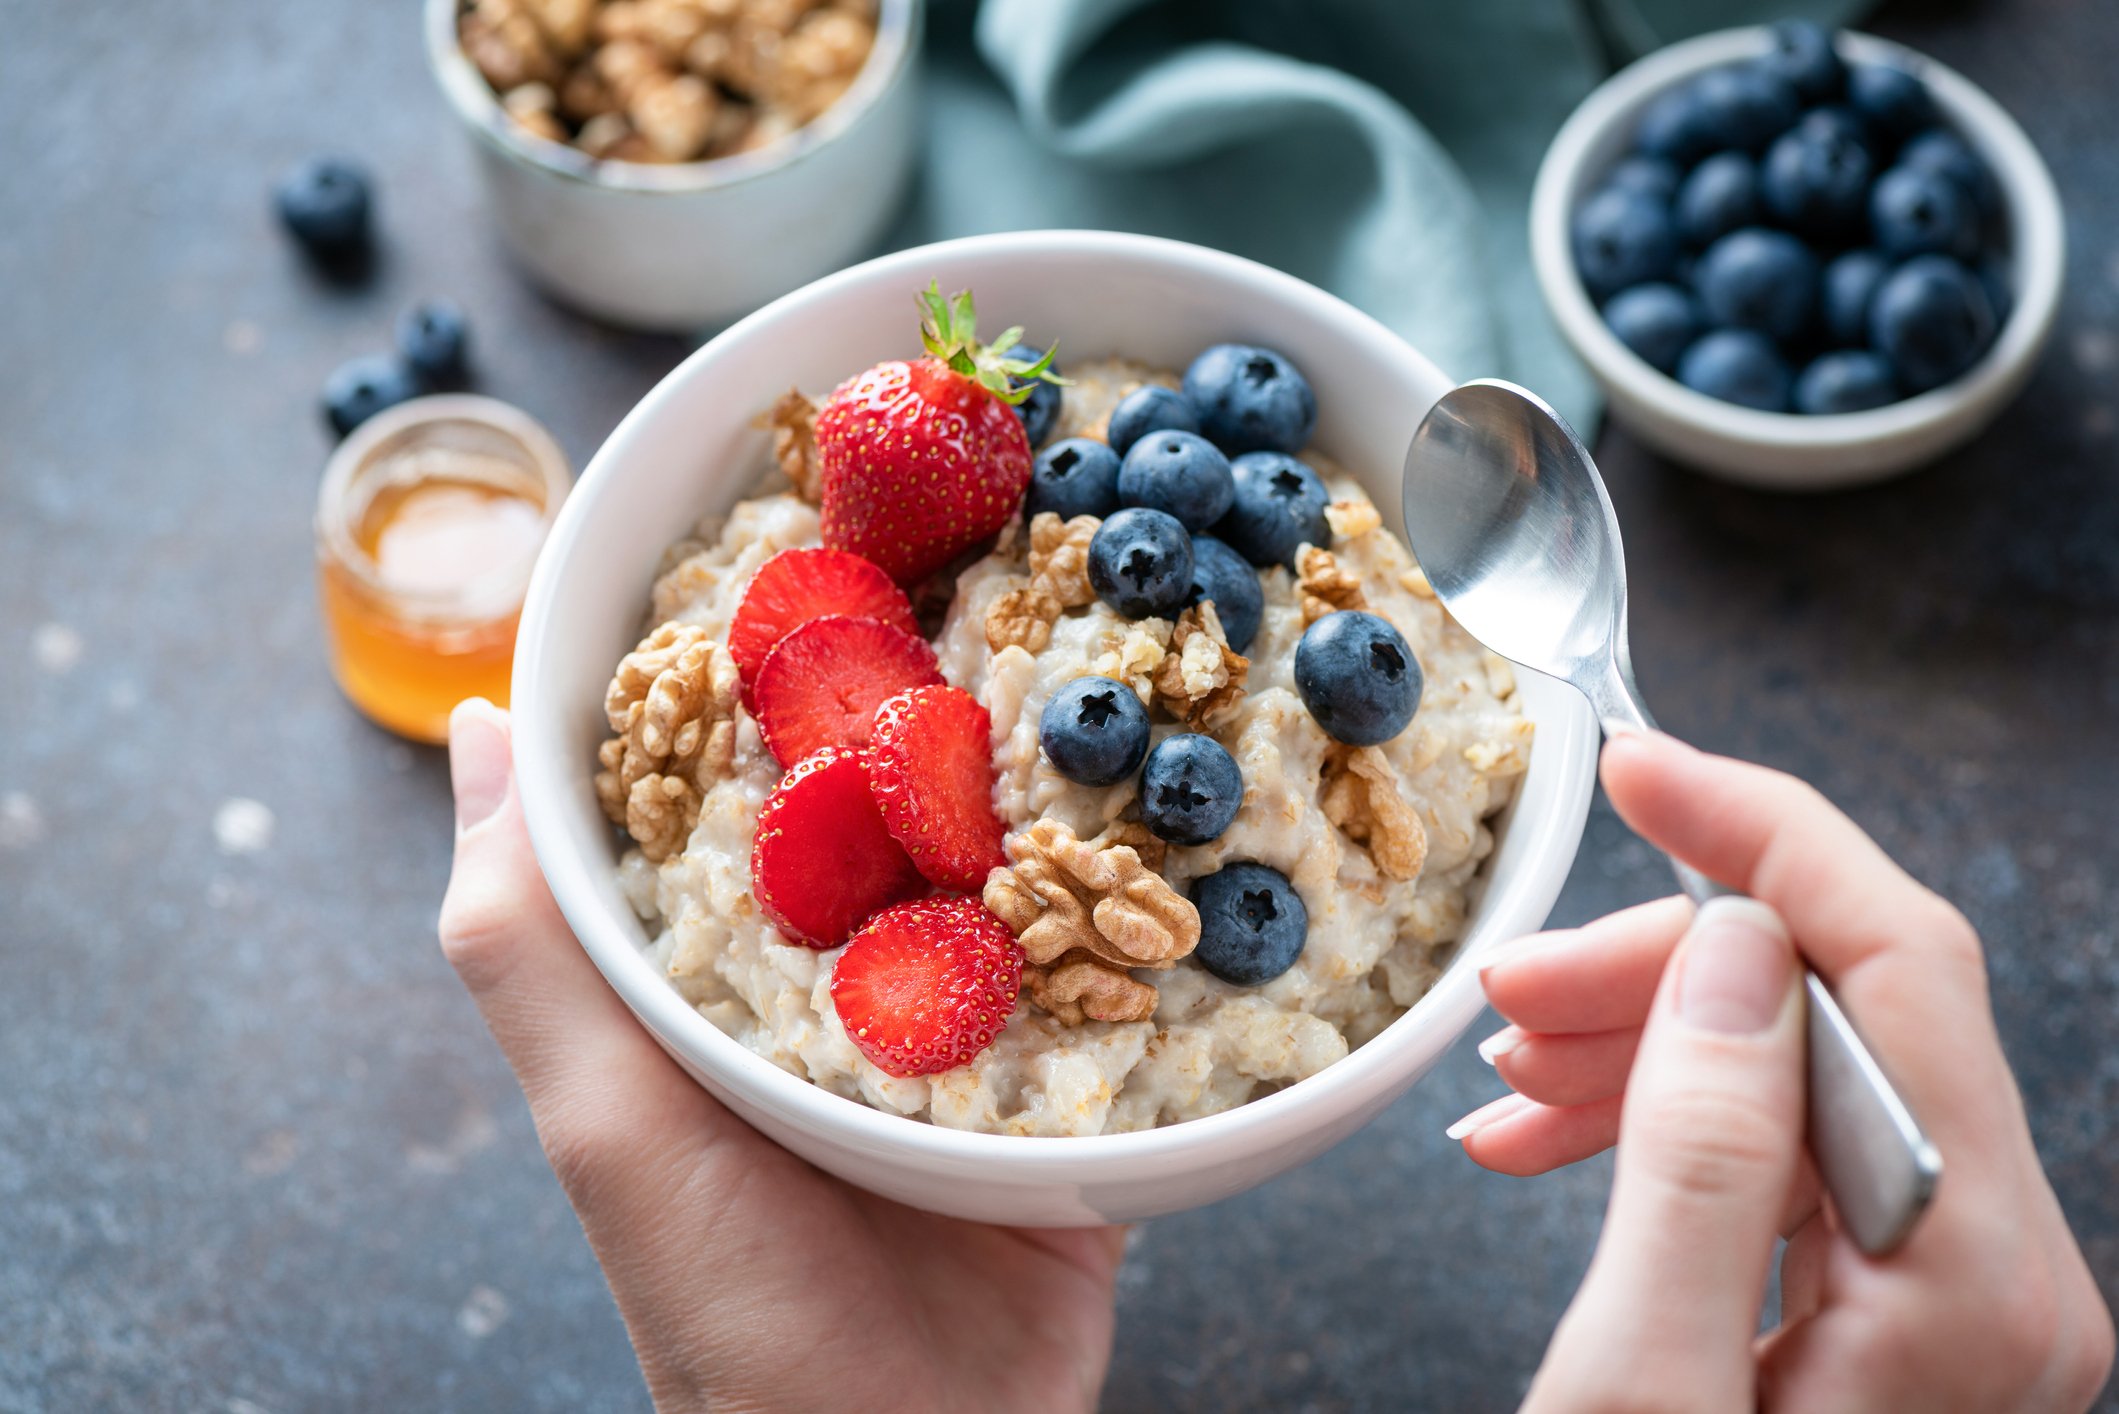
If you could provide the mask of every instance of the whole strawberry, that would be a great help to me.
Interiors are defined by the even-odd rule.
[[[880,363],[835,389],[815,420],[824,544],[864,556],[905,586],[918,583],[1000,529],[1019,504],[1030,479],[1032,453],[1015,408],[1038,381],[1061,382],[1050,370],[1054,349],[1034,361],[1003,357],[1021,341],[1022,329],[1010,329],[990,346],[976,341],[973,299],[967,290],[945,299],[934,283],[922,297],[924,358]]]

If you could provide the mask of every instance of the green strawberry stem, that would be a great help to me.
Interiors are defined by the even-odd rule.
[[[945,298],[936,279],[917,299],[923,313],[921,333],[924,347],[929,354],[1009,404],[1018,405],[1028,398],[1033,384],[1039,381],[1065,386],[1069,382],[1052,369],[1058,345],[1054,344],[1037,360],[1005,356],[1019,344],[1025,330],[1013,326],[991,344],[980,344],[976,338],[976,319],[972,293],[967,289]]]

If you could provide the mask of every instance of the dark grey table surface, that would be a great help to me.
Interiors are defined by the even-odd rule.
[[[399,8],[253,4],[0,6],[0,541],[0,1410],[641,1409],[646,1402],[622,1329],[503,1064],[431,941],[449,837],[445,761],[368,728],[335,694],[317,642],[307,518],[323,453],[313,389],[340,358],[383,344],[392,311],[417,293],[449,292],[474,313],[485,387],[543,417],[579,462],[685,348],[599,330],[540,301],[503,266]],[[1696,480],[1610,432],[1599,448],[1630,542],[1640,677],[1667,724],[1703,744],[1789,768],[1821,784],[1920,876],[1962,903],[1989,940],[1996,1005],[2045,1162],[2110,1297],[2119,1286],[2119,243],[2111,147],[2119,38],[2108,0],[1933,6],[1903,0],[1874,24],[1961,67],[2017,113],[2053,164],[2073,222],[2068,301],[2050,353],[2024,398],[1978,443],[1912,480],[1824,499],[1777,499]],[[1602,1162],[1534,1183],[1480,1174],[1439,1131],[1499,1086],[1466,1046],[1378,1123],[1313,1165],[1238,1200],[1147,1226],[1123,1274],[1109,1408],[1504,1409],[1520,1392],[1593,1244],[1609,1171]],[[286,161],[323,146],[356,150],[383,176],[388,259],[367,289],[328,293],[305,274],[265,217],[263,186]],[[1600,802],[1555,919],[1572,923],[1667,890],[1665,872]]]

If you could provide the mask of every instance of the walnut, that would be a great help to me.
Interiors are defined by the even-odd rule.
[[[711,85],[695,75],[687,74],[645,80],[636,87],[626,108],[635,127],[662,160],[677,162],[694,160],[705,153],[714,125],[719,99]]]
[[[1376,506],[1365,498],[1334,501],[1326,507],[1326,517],[1335,538],[1342,541],[1353,539],[1377,529],[1381,524],[1381,516]]]
[[[600,116],[616,113],[618,109],[617,97],[597,72],[592,62],[577,64],[566,76],[558,89],[560,111],[576,124],[584,124]]]
[[[739,678],[733,659],[697,627],[672,621],[659,626],[619,663],[606,695],[606,713],[614,736],[600,748],[596,793],[607,815],[630,834],[650,861],[659,863],[680,849],[696,822],[705,789],[732,765]]]
[[[993,869],[983,891],[984,903],[1016,933],[1029,963],[1025,970],[1033,1000],[1070,1026],[1087,1017],[1106,1020],[1135,1019],[1153,1013],[1154,988],[1125,976],[1131,968],[1167,969],[1192,952],[1200,936],[1197,908],[1144,863],[1132,845],[1121,844],[1081,840],[1062,823],[1047,818],[1007,841],[1013,866]]]
[[[467,56],[497,92],[504,93],[530,82],[552,82],[559,77],[559,64],[543,31],[521,0],[480,0],[459,19],[458,39]]]
[[[1099,835],[1089,841],[1090,848],[1100,850],[1121,846],[1131,847],[1149,869],[1160,872],[1164,866],[1167,853],[1167,844],[1139,821],[1123,820],[1112,821]]]
[[[1037,653],[1049,644],[1052,624],[1068,609],[1092,603],[1096,597],[1087,574],[1088,547],[1101,521],[1085,514],[1063,522],[1055,512],[1041,512],[1033,518],[1029,530],[1029,582],[1004,593],[990,604],[985,620],[985,635],[993,652],[1014,644]]]
[[[705,9],[689,0],[610,0],[595,13],[596,37],[603,42],[634,41],[650,44],[672,63],[681,62],[690,46],[715,24]]]
[[[619,112],[608,112],[592,118],[583,124],[577,136],[576,145],[584,152],[593,157],[623,160],[622,154],[638,137],[625,117]]]
[[[1231,710],[1243,697],[1249,660],[1230,649],[1216,609],[1210,600],[1182,611],[1173,628],[1168,652],[1152,677],[1155,700],[1192,731]]]
[[[1393,766],[1379,748],[1334,744],[1327,752],[1323,763],[1320,807],[1325,816],[1354,842],[1366,846],[1379,872],[1398,881],[1418,878],[1427,855],[1427,831],[1416,810],[1405,800],[1402,785]]]
[[[765,98],[787,109],[799,121],[807,121],[821,114],[847,90],[863,65],[874,43],[874,25],[843,10],[827,9],[808,14],[777,48],[774,64],[765,76]]]
[[[1363,609],[1368,605],[1357,575],[1346,569],[1330,551],[1313,545],[1304,545],[1297,553],[1296,566],[1304,623],[1308,625],[1334,610]]]
[[[818,504],[820,497],[819,472],[814,433],[814,420],[820,405],[797,389],[789,389],[759,419],[757,425],[771,430],[774,460],[800,497],[812,505]]]
[[[1023,983],[1033,1002],[1065,1025],[1076,1026],[1092,1019],[1109,1022],[1145,1021],[1152,1018],[1159,1000],[1158,990],[1084,952],[1073,952],[1049,969],[1032,964],[1023,968]]]
[[[521,0],[522,7],[530,13],[548,43],[562,55],[571,56],[581,53],[589,44],[597,9],[597,0]]]
[[[548,84],[532,82],[509,90],[502,98],[503,108],[516,123],[534,135],[551,141],[564,142],[568,137],[567,131],[554,112],[558,99]]]

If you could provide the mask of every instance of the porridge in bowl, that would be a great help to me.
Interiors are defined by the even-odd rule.
[[[1314,1074],[1373,1037],[1431,987],[1464,927],[1492,830],[1528,765],[1532,734],[1509,668],[1453,625],[1355,480],[1307,444],[1316,398],[1298,370],[1269,350],[1222,344],[1178,375],[1117,357],[1071,362],[1064,383],[1012,330],[989,348],[973,343],[969,300],[928,293],[927,358],[861,372],[820,402],[792,393],[771,411],[780,479],[672,549],[651,593],[649,633],[612,679],[597,793],[629,841],[619,872],[668,982],[710,1021],[763,1057],[841,1096],[942,1126],[1027,1136],[1140,1130],[1225,1110]]]

